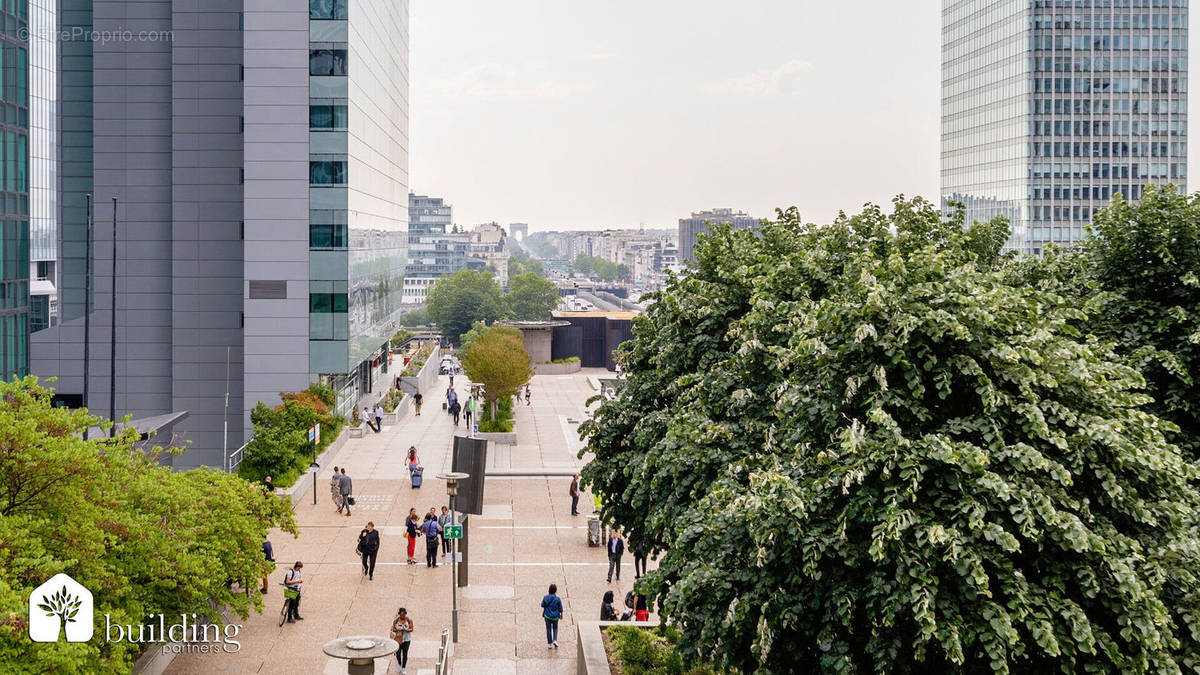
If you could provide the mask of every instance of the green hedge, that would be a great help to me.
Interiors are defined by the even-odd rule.
[[[646,629],[634,626],[609,626],[607,629],[613,645],[615,659],[620,665],[623,673],[627,675],[711,675],[715,672],[711,667],[701,664],[686,664],[674,648],[679,636],[678,632],[661,626],[654,629]]]
[[[316,423],[321,423],[321,439],[316,451],[318,455],[335,440],[347,421],[342,417],[333,415],[328,410],[330,397],[336,405],[337,394],[327,385],[315,383],[303,392],[312,395],[298,397],[272,409],[260,402],[252,411],[253,436],[246,448],[244,457],[238,469],[238,475],[251,481],[261,481],[269,474],[277,487],[289,487],[308,470],[313,454],[312,444],[308,440],[308,430]]]
[[[503,397],[497,403],[497,412],[496,419],[492,418],[490,406],[483,402],[480,407],[479,429],[480,433],[505,433],[513,431],[513,399],[509,397]]]

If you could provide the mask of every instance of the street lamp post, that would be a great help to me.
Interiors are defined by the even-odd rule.
[[[457,644],[458,638],[457,576],[458,559],[457,550],[457,537],[451,540],[452,596],[452,640]],[[445,480],[450,501],[451,519],[451,526],[456,525],[456,501],[458,481],[468,479],[470,474],[459,472],[450,472],[436,475],[438,479]]]

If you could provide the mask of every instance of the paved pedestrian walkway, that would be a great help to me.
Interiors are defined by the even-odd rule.
[[[317,506],[309,493],[295,506],[300,538],[276,532],[271,535],[278,563],[262,615],[252,614],[245,622],[239,654],[179,655],[169,673],[345,673],[346,662],[325,657],[321,645],[334,638],[359,634],[386,635],[398,607],[405,606],[416,626],[407,671],[413,674],[432,673],[442,630],[451,626],[451,582],[449,566],[407,565],[403,525],[410,506],[422,514],[447,503],[445,484],[434,475],[450,470],[452,435],[468,435],[465,423],[457,429],[440,406],[449,378],[442,376],[438,392],[424,392],[426,404],[420,417],[410,414],[396,424],[347,442],[318,474]],[[453,655],[455,675],[564,674],[575,672],[577,621],[598,619],[603,591],[614,590],[618,604],[633,584],[632,557],[627,553],[621,580],[606,584],[607,564],[604,549],[586,546],[586,516],[592,512],[590,495],[583,495],[578,518],[570,516],[569,475],[505,475],[486,479],[483,516],[471,517],[469,586],[459,590],[460,636]],[[562,472],[582,465],[576,431],[585,414],[586,400],[596,394],[587,377],[609,376],[601,369],[569,375],[534,377],[532,404],[516,406],[517,444],[489,448],[489,468],[514,473]],[[304,593],[300,608],[304,621],[277,627],[284,571],[297,560],[304,561]],[[547,649],[540,602],[550,583],[556,583],[566,611],[560,625],[559,650]],[[381,545],[374,581],[363,576],[355,549],[358,533],[369,519],[381,530]],[[358,504],[350,517],[338,514],[330,499],[329,480],[333,465],[347,468]],[[417,446],[425,470],[423,487],[413,490],[402,459],[410,445]],[[380,659],[376,673],[397,672],[395,659],[388,659],[386,672]],[[424,541],[418,539],[416,557],[424,560]],[[455,378],[460,395],[466,382]]]

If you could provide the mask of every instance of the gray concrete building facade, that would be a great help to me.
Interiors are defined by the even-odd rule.
[[[710,224],[730,224],[737,229],[758,227],[759,223],[758,219],[754,218],[743,212],[725,208],[717,208],[712,210],[692,213],[690,217],[679,219],[678,227],[679,259],[681,263],[694,260],[694,250],[698,236],[708,233]]]
[[[968,223],[1004,215],[1014,226],[1007,248],[1038,255],[1047,244],[1069,245],[1081,239],[1092,215],[1118,193],[1133,201],[1141,197],[1145,185],[1173,183],[1186,190],[1187,136],[1188,0],[950,0],[943,3],[941,184],[943,204],[963,202]]]
[[[226,455],[249,439],[249,411],[260,401],[277,405],[280,392],[299,390],[323,376],[357,399],[359,363],[381,349],[398,306],[404,247],[407,218],[407,2],[314,0],[308,4],[242,0],[141,0],[60,0],[59,30],[124,35],[132,39],[67,41],[60,45],[59,244],[61,323],[34,335],[33,372],[60,377],[55,386],[65,402],[77,405],[82,393],[86,193],[95,195],[89,406],[95,414],[141,417],[184,411],[189,415],[176,428],[191,445],[175,466],[223,465]],[[110,307],[116,290],[116,406],[109,410]],[[111,277],[112,197],[117,197],[117,276]],[[350,320],[352,288],[361,311],[357,324]]]

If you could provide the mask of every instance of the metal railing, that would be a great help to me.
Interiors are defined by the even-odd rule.
[[[247,447],[250,441],[248,441],[234,451],[226,458],[226,471],[229,473],[236,473],[240,464],[244,457],[246,447]]]
[[[448,675],[450,671],[450,661],[453,644],[450,639],[450,629],[444,629],[441,634],[441,642],[439,648],[437,662],[435,668],[435,675]]]

